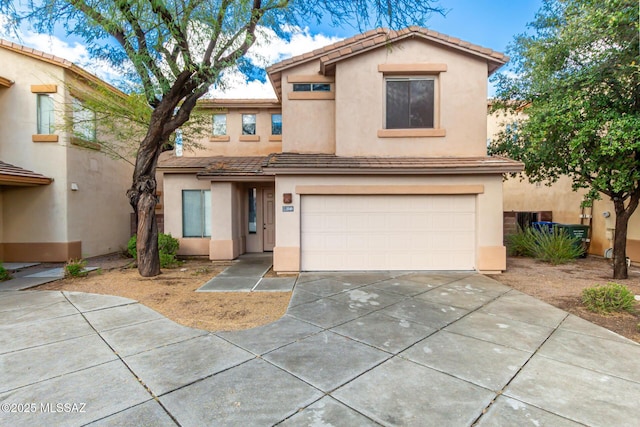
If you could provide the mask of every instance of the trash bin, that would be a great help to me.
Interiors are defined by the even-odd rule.
[[[582,257],[586,257],[587,255],[589,239],[588,240],[589,226],[580,224],[555,224],[555,227],[560,230],[564,230],[570,236],[579,239],[579,243],[584,251]]]
[[[553,227],[558,224],[557,223],[549,221],[536,221],[538,222],[533,222],[531,223],[533,228],[537,230],[549,233],[552,233],[553,229]]]

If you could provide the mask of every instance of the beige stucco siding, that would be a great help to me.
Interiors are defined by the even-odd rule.
[[[486,125],[487,63],[479,59],[415,40],[408,40],[401,44],[378,49],[338,63],[336,67],[336,154],[344,156],[470,156],[486,156]],[[446,71],[435,74],[436,110],[436,128],[444,129],[447,136],[402,138],[379,138],[376,133],[385,126],[385,75],[377,70],[380,64],[411,64],[416,63],[446,64]]]
[[[182,190],[210,190],[211,186],[210,182],[197,180],[195,174],[169,174],[165,173],[163,179],[163,196],[166,203],[164,207],[164,225],[165,233],[170,234],[178,239],[180,243],[179,255],[207,255],[209,252],[209,246],[210,238],[183,238],[182,213]],[[212,229],[215,227],[212,222]]]
[[[204,134],[199,138],[195,138],[199,148],[185,149],[183,155],[187,157],[208,156],[262,156],[282,151],[282,137],[272,137],[271,115],[281,113],[280,109],[268,108],[222,108],[218,109],[207,109],[202,112],[205,116]],[[242,114],[256,114],[256,135],[259,140],[245,140],[254,138],[242,136]],[[213,114],[225,114],[227,123],[227,134],[223,136],[213,136]]]
[[[37,172],[54,179],[53,183],[47,186],[34,188],[9,188],[4,191],[4,199],[12,201],[5,206],[3,216],[4,242],[14,243],[21,242],[69,242],[68,232],[67,187],[67,158],[63,140],[50,143],[32,143],[32,135],[36,134],[37,94],[31,92],[31,85],[57,85],[57,92],[52,94],[56,109],[64,107],[63,70],[56,66],[36,61],[19,54],[0,49],[0,59],[2,63],[2,75],[16,82],[9,88],[0,90],[0,117],[2,121],[2,130],[0,134],[0,160]]]
[[[283,90],[282,103],[283,125],[283,140],[282,151],[297,153],[335,153],[335,100],[327,100],[289,99],[289,94],[293,92],[293,84],[288,82],[289,76],[309,76],[318,75],[319,61],[313,61],[288,70],[282,74],[282,86]],[[332,82],[332,89],[336,92],[336,87]]]

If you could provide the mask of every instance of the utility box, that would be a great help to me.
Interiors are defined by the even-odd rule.
[[[581,244],[584,251],[583,257],[586,257],[589,244],[589,226],[580,224],[555,224],[555,227],[566,232],[569,236],[580,239]]]

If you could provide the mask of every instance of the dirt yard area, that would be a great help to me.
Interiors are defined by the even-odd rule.
[[[291,296],[291,292],[237,292],[223,293],[213,292],[199,293],[193,292],[233,262],[213,262],[206,260],[187,260],[180,268],[164,270],[160,276],[153,278],[143,278],[138,275],[137,270],[125,265],[131,261],[117,256],[90,259],[89,265],[101,267],[102,271],[90,273],[89,277],[66,279],[41,286],[35,289],[77,291],[121,296],[137,300],[180,324],[212,331],[245,329],[269,323],[276,320],[285,314]],[[637,327],[640,322],[640,302],[636,314],[621,313],[607,316],[589,312],[581,306],[581,295],[584,288],[612,281],[612,271],[608,260],[591,256],[566,265],[553,266],[528,258],[509,258],[507,272],[491,278],[636,341],[640,343],[640,332]],[[628,286],[636,295],[640,295],[640,267],[632,266],[629,271],[629,279],[616,282]],[[275,275],[269,271],[268,276]]]
[[[90,273],[87,277],[64,279],[34,288],[38,290],[61,290],[113,295],[134,299],[182,325],[213,331],[246,329],[273,322],[285,314],[292,292],[193,292],[225,269],[232,262],[212,262],[208,260],[188,260],[180,267],[173,269],[164,269],[161,275],[153,278],[144,278],[138,275],[137,269],[124,265],[131,261],[117,256],[93,258],[88,261],[88,266],[98,266],[102,270]]]
[[[611,262],[600,257],[590,256],[568,264],[554,266],[529,258],[513,257],[508,259],[507,266],[507,271],[502,274],[490,276],[494,279],[524,293],[531,295],[559,308],[597,324],[640,343],[640,332],[638,324],[640,323],[640,302],[636,303],[637,310],[635,314],[625,313],[603,315],[591,312],[585,309],[581,302],[582,293],[583,289],[599,284],[606,284],[612,281],[626,286],[636,295],[640,295],[640,267],[632,265],[629,269],[629,278],[625,280],[613,280]]]

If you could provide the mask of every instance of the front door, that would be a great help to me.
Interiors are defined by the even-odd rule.
[[[263,220],[263,251],[273,251],[275,244],[275,188],[264,188],[262,192],[263,198],[262,208],[263,208],[262,216]]]

